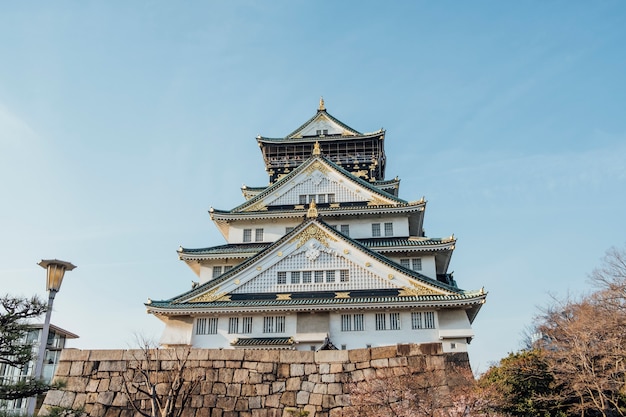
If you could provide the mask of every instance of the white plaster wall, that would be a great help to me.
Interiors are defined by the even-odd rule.
[[[440,336],[440,330],[456,333],[465,333],[471,330],[464,310],[441,310],[435,312],[435,329],[411,329],[411,311],[400,311],[401,326],[399,330],[375,330],[375,312],[364,312],[364,331],[341,331],[341,312],[330,313],[330,328],[329,333],[332,343],[340,350],[343,344],[348,349],[394,345],[400,343],[421,343],[442,342],[446,352],[467,352],[467,341],[465,337],[448,337],[442,340]],[[246,338],[297,337],[297,314],[285,314],[285,333],[263,333],[263,315],[255,314],[253,318],[253,332],[249,334],[228,334],[229,317],[235,316],[220,316],[218,320],[218,329],[217,334],[207,335],[196,335],[193,326],[188,323],[184,325],[168,323],[164,337],[169,336],[170,343],[176,344],[180,343],[181,335],[187,335],[189,342],[193,347],[204,348],[233,348],[230,343],[238,338]],[[317,342],[305,342],[292,346],[295,350],[310,350],[312,345],[317,348],[322,344]],[[238,315],[241,327],[243,317],[248,315]],[[358,311],[342,313],[355,315]],[[388,315],[393,310],[384,312]],[[267,314],[273,316],[282,314]]]
[[[381,237],[386,237],[384,234],[384,223],[393,222],[393,236],[400,236],[405,237],[409,236],[409,229],[408,220],[406,216],[386,217],[358,217],[354,216],[339,220],[329,218],[324,220],[331,225],[336,225],[339,231],[342,224],[348,224],[350,229],[350,237],[359,239],[372,237],[372,223],[381,223]],[[273,220],[262,222],[239,222],[235,223],[230,226],[228,243],[243,243],[243,229],[252,229],[252,242],[255,242],[255,229],[260,228],[264,228],[263,242],[273,242],[284,236],[287,227],[296,227],[302,222],[285,219],[271,219]],[[303,210],[303,216],[306,214]]]
[[[439,342],[439,336],[437,318],[437,313],[435,313],[435,329],[417,329],[413,330],[411,327],[411,315],[409,311],[405,311],[400,313],[401,321],[401,326],[399,330],[375,330],[375,313],[364,313],[364,331],[357,331],[343,332],[341,329],[341,314],[349,314],[349,312],[331,314],[330,322],[331,332],[331,340],[336,347],[341,349],[342,345],[346,345],[346,349],[366,348],[368,344],[372,347],[392,345],[399,343],[420,343]],[[394,311],[386,311],[387,314]]]
[[[191,343],[193,347],[204,348],[232,348],[231,342],[239,338],[256,338],[289,337],[295,335],[296,331],[296,324],[297,316],[294,314],[279,314],[256,315],[254,314],[246,314],[226,316],[220,316],[218,319],[218,325],[217,334],[200,335],[196,335],[194,330]],[[239,317],[239,326],[242,327],[242,321],[244,316],[253,316],[252,331],[254,332],[246,334],[228,334],[229,317]],[[263,333],[264,316],[280,316],[285,315],[285,332],[277,333]]]
[[[193,325],[193,321],[191,317],[172,318],[158,317],[164,322],[166,326],[160,340],[160,344],[164,345],[168,345],[191,344],[191,338]]]
[[[429,255],[423,256],[418,253],[409,256],[395,257],[390,257],[394,262],[400,263],[400,259],[413,258],[422,258],[422,270],[418,272],[432,279],[436,279],[437,275],[436,268],[435,258],[433,255]]]

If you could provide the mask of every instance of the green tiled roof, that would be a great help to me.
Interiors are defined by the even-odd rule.
[[[289,337],[278,337],[274,338],[239,338],[232,342],[231,345],[237,347],[267,346],[290,346],[294,344],[293,338]]]
[[[383,296],[379,297],[373,296],[366,297],[311,299],[304,298],[285,300],[244,300],[186,303],[176,303],[171,300],[152,301],[146,306],[154,308],[165,308],[174,310],[201,309],[212,309],[255,307],[259,308],[264,307],[277,307],[298,306],[309,307],[317,305],[320,306],[332,306],[358,304],[378,304],[385,306],[401,305],[413,302],[432,304],[474,304],[472,301],[480,302],[487,294],[480,291],[463,291],[463,292],[451,295],[431,295],[409,296]]]
[[[300,126],[281,140],[287,140],[291,138],[295,135],[307,125],[312,122],[321,114],[322,114],[326,117],[339,125],[346,130],[353,132],[358,135],[362,135],[362,134],[334,117],[325,110],[318,110],[315,115],[314,115]]]
[[[384,238],[354,239],[368,248],[372,249],[396,247],[404,247],[409,246],[419,247],[438,246],[444,244],[454,243],[457,240],[449,238],[425,238],[388,237]],[[197,255],[214,254],[251,253],[257,253],[272,244],[270,243],[255,243],[251,244],[229,244],[212,247],[193,249],[181,248],[180,252],[186,254],[199,254]],[[433,248],[433,250],[442,250],[437,248]]]

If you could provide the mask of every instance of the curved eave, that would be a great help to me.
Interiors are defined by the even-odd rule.
[[[419,238],[413,238],[409,237],[404,239],[376,239],[372,238],[359,240],[359,242],[371,249],[380,253],[404,251],[426,251],[430,252],[441,251],[450,251],[454,250],[456,242],[456,238],[449,238],[440,240]]]
[[[402,205],[373,205],[334,207],[317,207],[318,212],[321,217],[355,216],[376,213],[395,214],[416,213],[424,211],[426,202],[420,200],[419,202],[400,204]],[[308,207],[302,206],[303,208],[296,209],[282,210],[242,211],[230,211],[215,209],[210,210],[210,216],[213,221],[232,221],[245,219],[246,220],[252,219],[301,218],[306,214]]]
[[[409,202],[399,198],[381,189],[374,186],[361,178],[355,176],[348,171],[322,155],[314,155],[305,162],[301,164],[288,174],[273,184],[269,186],[256,196],[236,207],[231,210],[231,212],[242,212],[252,205],[257,204],[261,200],[272,193],[277,189],[285,184],[289,183],[292,179],[306,169],[316,160],[323,164],[325,164],[339,174],[348,180],[358,184],[362,186],[377,196],[390,202],[390,204],[409,204]],[[424,202],[423,198],[420,202]]]
[[[233,259],[246,259],[257,254],[271,244],[270,242],[263,244],[255,244],[243,249],[240,244],[236,246],[224,245],[216,247],[195,249],[181,248],[178,251],[179,259],[186,261],[197,261],[213,259],[222,259],[226,258]]]
[[[385,131],[381,129],[381,130],[369,133],[354,135],[337,135],[315,136],[298,137],[274,138],[265,137],[261,136],[257,137],[257,141],[260,145],[265,144],[299,143],[331,142],[339,140],[343,141],[350,140],[361,140],[374,139],[381,136],[384,140]]]
[[[234,312],[288,312],[317,311],[321,312],[341,310],[374,310],[398,308],[419,308],[452,309],[460,308],[476,311],[472,313],[472,321],[486,299],[487,292],[474,292],[470,295],[446,296],[431,296],[387,297],[368,297],[356,299],[345,298],[290,300],[220,301],[193,303],[172,303],[168,301],[154,301],[145,304],[148,313],[156,315],[187,315],[210,314],[228,314]]]
[[[310,124],[314,122],[318,118],[321,116],[325,117],[329,119],[341,127],[345,130],[350,132],[355,135],[361,135],[361,133],[347,125],[333,116],[327,112],[325,108],[319,108],[313,116],[303,123],[296,129],[287,135],[284,139],[288,139],[296,136],[304,129]]]

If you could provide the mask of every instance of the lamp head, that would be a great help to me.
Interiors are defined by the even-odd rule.
[[[42,260],[37,264],[39,265],[47,270],[47,291],[51,291],[58,292],[60,288],[64,275],[65,271],[70,271],[76,268],[76,266],[69,262],[62,261],[55,259],[50,260]]]

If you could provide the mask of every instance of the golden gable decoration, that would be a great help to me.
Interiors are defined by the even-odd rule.
[[[298,240],[297,249],[303,246],[308,240],[313,239],[318,241],[326,247],[329,247],[328,240],[329,239],[336,242],[337,240],[332,236],[315,225],[311,224],[306,228],[295,236],[289,243],[292,243]]]
[[[221,298],[225,295],[225,292],[220,292],[220,290],[219,286],[189,301],[191,303],[208,302],[212,302],[217,300]]]

